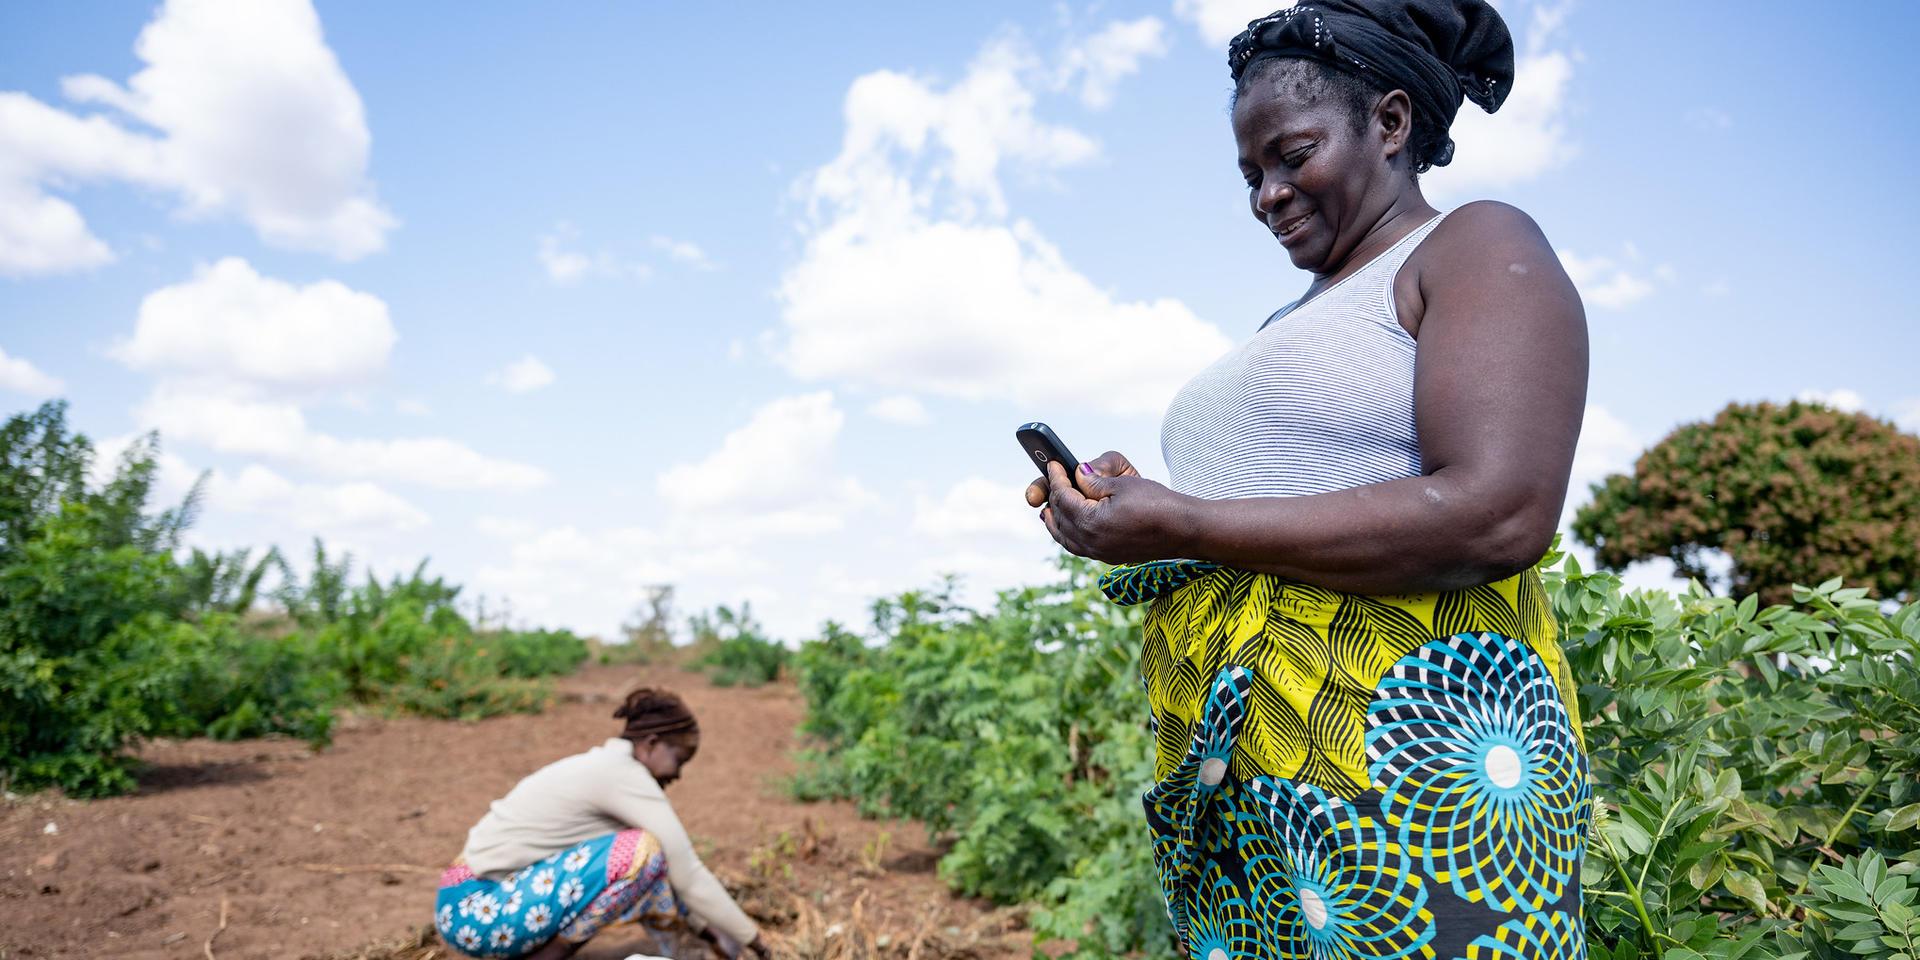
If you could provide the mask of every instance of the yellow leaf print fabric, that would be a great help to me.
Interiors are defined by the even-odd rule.
[[[1368,707],[1379,681],[1394,664],[1433,638],[1485,631],[1524,639],[1551,671],[1571,717],[1579,716],[1552,614],[1535,570],[1492,583],[1451,592],[1370,596],[1337,592],[1267,574],[1189,561],[1165,561],[1116,568],[1103,578],[1102,587],[1117,603],[1153,602],[1145,622],[1140,667],[1156,728],[1156,777],[1165,778],[1184,757],[1209,684],[1228,663],[1249,667],[1252,677],[1247,716],[1230,764],[1234,778],[1279,777],[1310,783],[1340,798],[1353,799],[1369,787],[1365,735]]]

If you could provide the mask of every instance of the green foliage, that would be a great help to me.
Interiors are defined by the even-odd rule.
[[[707,672],[715,686],[759,686],[776,681],[792,653],[777,642],[766,637],[760,625],[754,621],[748,604],[742,604],[738,611],[722,604],[709,613],[696,614],[687,621],[692,635],[693,668]]]
[[[1731,595],[1759,594],[1762,603],[1779,604],[1791,600],[1791,585],[1839,577],[1865,586],[1881,597],[1913,597],[1920,580],[1920,440],[1866,414],[1841,412],[1821,405],[1793,402],[1783,406],[1766,403],[1729,405],[1710,422],[1682,426],[1642,455],[1631,476],[1614,475],[1595,487],[1593,500],[1577,512],[1573,527],[1576,537],[1594,547],[1600,563],[1614,569],[1648,557],[1669,557],[1690,577],[1705,580],[1707,552],[1722,549],[1733,560]]]
[[[131,445],[112,479],[95,490],[85,482],[94,454],[86,438],[67,432],[63,404],[49,403],[34,413],[11,418],[0,429],[0,779],[27,790],[57,783],[82,796],[123,791],[133,783],[120,749],[155,728],[187,672],[187,661],[156,640],[163,624],[179,612],[173,565],[168,555],[191,511],[191,502],[151,517],[141,511],[151,487],[155,446],[151,438]]]
[[[269,573],[287,569],[284,560],[276,549],[270,548],[256,561],[251,560],[251,548],[242,548],[229,552],[206,552],[196,547],[179,568],[179,585],[182,606],[193,612],[244,614],[254,609],[264,580]]]
[[[941,875],[957,890],[1002,901],[1036,900],[1042,905],[1032,921],[1040,935],[1124,951],[1165,942],[1164,915],[1155,886],[1138,798],[1152,782],[1152,755],[1131,670],[1140,612],[1108,605],[1093,588],[1094,566],[1067,558],[1061,584],[1003,592],[992,612],[982,613],[955,604],[951,584],[877,601],[873,613],[875,645],[830,623],[821,639],[802,645],[797,657],[799,682],[810,706],[805,728],[821,747],[792,785],[800,796],[842,796],[856,800],[864,813],[917,818],[953,846],[940,865]]]
[[[446,635],[431,638],[410,652],[403,662],[404,677],[382,688],[381,700],[409,713],[438,718],[470,720],[510,713],[531,713],[541,711],[551,700],[551,690],[538,680],[501,675],[494,652],[470,636]]]
[[[542,630],[520,631],[503,630],[484,633],[479,639],[484,646],[496,652],[499,673],[504,677],[529,679],[570,674],[589,658],[590,652],[587,642],[567,630]]]
[[[1678,597],[1657,590],[1625,594],[1611,574],[1585,574],[1570,560],[1546,577],[1581,698],[1596,790],[1602,809],[1587,860],[1588,923],[1598,956],[1785,956],[1845,957],[1824,917],[1836,882],[1825,867],[1892,860],[1894,875],[1909,875],[1920,858],[1920,677],[1912,668],[1920,653],[1920,603],[1888,615],[1859,588],[1843,589],[1839,580],[1793,591],[1796,604],[1761,608],[1755,595],[1739,601],[1711,596],[1696,585]]]
[[[301,739],[318,748],[330,742],[335,710],[345,691],[345,684],[309,636],[270,637],[252,631],[232,614],[217,614],[201,623],[150,621],[160,634],[152,638],[155,648],[165,650],[185,671],[152,732],[157,735],[185,737],[203,735],[227,741],[281,733]]]
[[[1862,590],[1833,581],[1794,591],[1791,606],[1714,597],[1696,585],[1683,594],[1623,591],[1619,579],[1553,554],[1541,564],[1579,695],[1597,802],[1584,876],[1590,949],[1594,958],[1920,958],[1912,946],[1920,832],[1920,603],[1887,613]],[[1060,585],[1002,593],[988,614],[953,607],[947,589],[902,595],[876,604],[873,642],[832,625],[796,657],[814,750],[792,785],[797,795],[850,797],[868,814],[918,818],[953,845],[940,870],[955,889],[1007,901],[1036,901],[1033,926],[1044,939],[1071,940],[1085,957],[1158,950],[1168,935],[1152,874],[1139,798],[1153,778],[1137,678],[1138,613],[1107,605],[1093,589],[1091,566],[1069,560]]]
[[[79,797],[117,793],[135,786],[126,750],[143,737],[207,735],[225,739],[282,734],[325,745],[338,707],[351,700],[435,716],[468,718],[541,708],[551,695],[541,678],[570,671],[588,656],[585,642],[565,631],[477,631],[453,605],[460,589],[426,575],[424,563],[408,577],[353,585],[351,557],[332,558],[316,540],[312,573],[303,584],[273,550],[254,560],[249,550],[174,557],[179,535],[193,516],[198,490],[177,508],[148,513],[157,448],[154,436],[132,444],[106,482],[89,486],[92,445],[66,428],[64,405],[53,403],[0,425],[0,785],[27,790],[58,786]],[[277,624],[262,620],[257,609],[267,577],[277,572],[280,582],[270,595],[287,611]]]

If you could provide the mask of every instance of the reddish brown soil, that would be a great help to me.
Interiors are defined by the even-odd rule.
[[[617,696],[642,681],[681,690],[702,721],[704,747],[669,795],[707,860],[762,923],[779,953],[793,957],[1026,957],[1032,946],[1014,914],[950,896],[932,871],[937,856],[916,824],[863,822],[847,804],[800,804],[785,798],[779,783],[790,771],[803,704],[790,686],[727,690],[669,668],[593,667],[560,681],[561,699],[545,713],[469,723],[344,715],[333,746],[316,754],[289,740],[153,742],[140,754],[149,765],[136,795],[83,803],[43,794],[9,801],[0,813],[0,958],[142,958],[446,957],[451,953],[421,932],[430,919],[438,870],[461,849],[467,829],[521,777],[546,763],[594,745],[617,730],[609,714]],[[647,933],[628,927],[604,933],[578,955],[585,960],[616,959],[650,946]]]

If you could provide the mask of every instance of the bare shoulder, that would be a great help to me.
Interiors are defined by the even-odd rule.
[[[1570,283],[1554,249],[1537,223],[1527,213],[1509,204],[1493,201],[1474,201],[1451,211],[1416,253],[1419,285],[1426,293],[1454,283],[1495,283],[1499,286],[1546,287],[1572,292]]]
[[[1498,201],[1482,200],[1466,204],[1452,211],[1430,236],[1435,242],[1426,245],[1445,262],[1464,263],[1495,256],[1529,253],[1554,258],[1552,248],[1544,233],[1532,217],[1518,208]]]
[[[1413,254],[1396,285],[1395,295],[1403,326],[1417,338],[1430,313],[1450,303],[1472,315],[1486,316],[1489,303],[1529,301],[1535,308],[1579,316],[1578,295],[1552,247],[1537,223],[1521,209],[1498,201],[1473,201],[1450,212]]]

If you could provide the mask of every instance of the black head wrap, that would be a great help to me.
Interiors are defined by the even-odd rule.
[[[1514,69],[1514,49],[1509,29],[1487,0],[1311,0],[1252,22],[1229,43],[1229,66],[1236,83],[1252,63],[1272,57],[1308,58],[1359,74],[1383,90],[1402,89],[1409,95],[1417,118],[1449,130],[1464,97],[1492,114],[1511,91]],[[1441,167],[1452,160],[1453,144],[1449,138],[1431,163]]]

